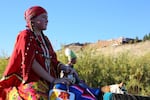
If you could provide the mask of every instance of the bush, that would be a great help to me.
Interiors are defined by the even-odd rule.
[[[76,69],[78,73],[80,78],[86,81],[87,84],[92,87],[96,87],[113,84],[122,82],[123,81],[124,82],[129,93],[139,95],[144,95],[146,96],[150,94],[150,85],[149,87],[150,79],[150,58],[150,53],[146,53],[145,55],[141,56],[132,55],[130,52],[123,52],[114,56],[115,55],[105,55],[101,53],[101,54],[96,52],[91,49],[86,49],[77,52],[78,59],[77,60],[77,64],[75,65],[75,69]],[[63,52],[59,52],[58,55],[59,60],[63,61],[66,62],[66,60],[64,61],[65,57],[64,56],[60,56],[59,53],[62,55]]]
[[[8,62],[8,60],[4,58],[0,58],[0,78],[1,78],[5,68]]]

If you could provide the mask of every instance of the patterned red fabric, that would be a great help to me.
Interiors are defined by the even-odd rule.
[[[4,71],[4,76],[6,76],[10,75],[14,73],[22,77],[25,82],[35,81],[39,80],[40,77],[31,69],[32,65],[34,59],[36,59],[43,68],[46,69],[45,66],[45,59],[42,55],[41,53],[43,52],[36,40],[33,34],[30,30],[25,30],[21,32],[20,33],[17,38],[16,44],[15,45],[14,50],[11,57],[7,67],[6,68],[5,73]],[[56,74],[57,66],[59,62],[57,59],[56,54],[53,49],[51,44],[49,40],[45,37],[47,42],[48,42],[49,51],[51,58],[51,75],[55,77],[57,76]]]
[[[35,82],[41,79],[32,69],[33,60],[36,59],[41,66],[46,70],[45,61],[45,57],[42,56],[42,49],[38,43],[35,37],[33,32],[27,29],[25,30],[20,32],[18,36],[17,37],[16,42],[14,48],[14,50],[11,56],[7,67],[6,68],[5,72],[4,72],[3,76],[8,78],[8,79],[6,79],[2,81],[0,81],[0,100],[3,98],[2,100],[4,100],[5,96],[6,96],[7,92],[11,87],[16,86],[16,87],[20,85],[22,82],[15,77],[9,78],[8,77],[14,74],[21,77],[25,83],[34,82]],[[51,57],[50,59],[51,63],[50,69],[51,73],[50,73],[53,77],[57,77],[57,68],[59,63],[60,63],[57,59],[56,53],[54,51],[50,42],[46,36],[44,36],[49,49],[49,53]],[[15,80],[17,81],[14,81]],[[2,92],[4,93],[1,93]]]

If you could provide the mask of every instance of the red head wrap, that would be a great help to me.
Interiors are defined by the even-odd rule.
[[[34,6],[26,10],[24,16],[27,23],[28,28],[30,26],[30,22],[33,17],[37,17],[39,15],[43,13],[47,13],[45,9],[39,6]]]

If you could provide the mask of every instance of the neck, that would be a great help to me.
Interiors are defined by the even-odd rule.
[[[42,31],[40,30],[34,30],[34,34],[37,35],[41,35]]]
[[[40,28],[34,27],[32,25],[32,31],[33,31],[35,35],[41,35],[42,31],[43,30],[38,29]]]

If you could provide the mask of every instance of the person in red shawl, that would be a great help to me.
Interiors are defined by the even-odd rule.
[[[0,100],[48,100],[49,85],[52,84],[57,83],[61,83],[63,82],[67,84],[70,84],[70,80],[67,78],[58,78],[58,74],[61,69],[66,69],[66,71],[71,70],[71,72],[76,73],[74,70],[69,67],[67,67],[63,64],[57,60],[57,57],[47,36],[44,35],[43,30],[46,30],[48,19],[47,11],[43,8],[39,6],[32,6],[32,7],[26,10],[25,13],[25,19],[27,23],[27,29],[24,30],[19,33],[17,37],[13,52],[11,56],[8,64],[1,80],[0,81]]]

